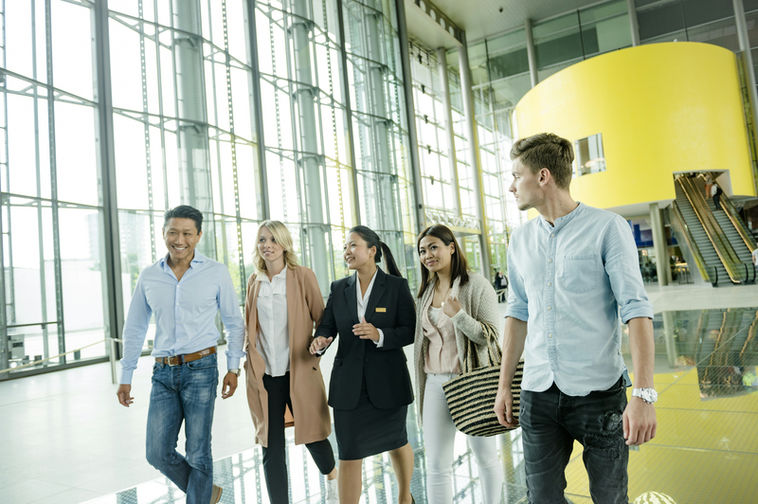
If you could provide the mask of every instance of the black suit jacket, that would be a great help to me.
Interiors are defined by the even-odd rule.
[[[339,336],[339,343],[332,371],[329,390],[329,405],[336,409],[351,409],[357,407],[364,375],[369,399],[375,407],[387,409],[409,404],[413,401],[413,392],[403,347],[413,343],[415,327],[415,305],[406,279],[388,275],[379,268],[367,305],[365,320],[384,332],[384,344],[379,349],[373,341],[361,339],[352,333],[352,326],[358,322],[356,291],[356,276],[352,275],[331,284],[331,291],[316,335],[328,337]]]

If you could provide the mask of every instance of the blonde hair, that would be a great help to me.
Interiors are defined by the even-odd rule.
[[[266,266],[264,258],[260,255],[257,244],[261,229],[265,227],[273,235],[275,242],[283,248],[283,257],[286,267],[295,268],[298,264],[297,258],[293,248],[293,244],[291,235],[288,229],[282,222],[274,220],[267,220],[262,222],[256,235],[256,239],[255,256],[257,269],[261,272],[266,272]]]

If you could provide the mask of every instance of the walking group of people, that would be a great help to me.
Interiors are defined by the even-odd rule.
[[[626,502],[628,445],[642,444],[655,436],[655,391],[652,387],[652,312],[643,288],[631,232],[622,217],[575,202],[568,192],[573,156],[570,143],[550,133],[519,140],[512,150],[514,181],[510,188],[522,209],[534,208],[541,214],[513,234],[508,255],[510,286],[506,319],[500,315],[497,294],[487,279],[471,270],[451,229],[435,224],[420,232],[416,244],[422,278],[415,299],[394,260],[391,249],[367,226],[356,226],[347,233],[343,257],[352,274],[333,283],[325,306],[314,271],[298,264],[289,232],[283,223],[269,219],[258,228],[254,272],[247,283],[244,318],[227,269],[194,250],[202,234],[202,213],[185,205],[166,211],[163,232],[168,254],[139,275],[123,332],[124,353],[118,399],[123,406],[132,405],[131,383],[151,317],[155,316],[154,363],[146,436],[147,460],[186,493],[188,503],[218,503],[222,489],[212,483],[211,426],[218,381],[216,316],[219,312],[227,333],[227,372],[222,381],[222,399],[234,395],[244,356],[245,385],[257,443],[263,447],[263,466],[270,503],[287,504],[289,498],[284,429],[293,421],[295,444],[304,444],[327,481],[327,503],[358,504],[362,491],[362,459],[388,451],[397,481],[399,504],[416,502],[409,489],[415,462],[406,431],[407,408],[415,398],[403,347],[413,344],[416,400],[425,445],[427,502],[431,504],[451,504],[455,428],[442,386],[461,373],[467,347],[485,355],[502,333],[503,355],[498,395],[492,409],[504,426],[522,425],[528,500],[534,503],[564,502],[564,471],[575,439],[582,443],[594,501],[606,503]],[[467,436],[477,463],[484,504],[500,503],[504,481],[495,438]],[[636,386],[628,406],[625,389],[630,383],[620,351],[618,309],[628,325]],[[319,363],[321,354],[338,339],[327,397]],[[520,416],[514,409],[511,383],[523,353],[524,361]],[[333,412],[339,467],[327,438],[331,432],[330,405]],[[185,455],[175,449],[182,422],[186,433]]]

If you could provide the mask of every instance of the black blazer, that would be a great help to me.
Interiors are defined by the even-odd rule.
[[[315,334],[326,337],[339,336],[339,342],[332,371],[329,390],[329,405],[336,409],[353,409],[358,405],[364,375],[369,399],[375,407],[388,409],[410,404],[413,400],[413,392],[403,347],[413,343],[415,327],[415,305],[406,279],[389,275],[379,269],[367,305],[365,320],[384,332],[384,343],[380,349],[372,340],[363,340],[352,333],[352,326],[358,322],[356,291],[356,276],[352,275],[331,283],[331,291],[322,318]]]

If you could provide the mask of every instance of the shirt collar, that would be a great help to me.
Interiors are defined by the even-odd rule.
[[[358,303],[362,303],[368,300],[375,281],[379,271],[379,267],[378,266],[367,288],[365,293],[365,297],[362,295],[357,270],[354,274],[354,279],[356,286],[356,291],[357,295]]]
[[[558,231],[572,220],[583,212],[585,205],[579,202],[577,206],[567,214],[563,216],[556,219],[554,224],[551,225],[542,215],[539,216],[540,222],[541,227],[549,232],[554,232]]]
[[[261,272],[261,274],[256,275],[255,281],[260,282],[264,281],[269,283],[273,283],[273,281],[277,279],[282,280],[286,280],[286,276],[288,267],[286,265],[278,274],[274,275],[270,281],[268,276],[265,272]]]
[[[194,256],[190,264],[190,269],[197,265],[204,263],[209,259],[204,256],[195,250]],[[170,267],[168,263],[169,254],[168,253],[159,260],[159,264],[164,271],[169,271]]]

